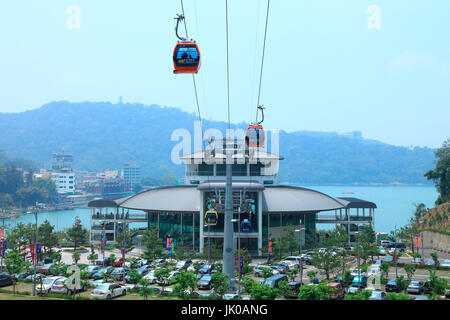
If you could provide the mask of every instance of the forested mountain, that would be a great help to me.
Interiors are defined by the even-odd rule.
[[[142,177],[160,177],[171,172],[181,178],[184,174],[184,166],[174,164],[171,160],[171,151],[178,141],[171,141],[172,132],[179,127],[193,132],[193,122],[198,119],[195,114],[187,113],[175,108],[160,107],[155,105],[147,106],[139,104],[114,104],[107,102],[94,102],[73,103],[62,101],[47,104],[38,109],[19,113],[0,113],[0,150],[5,151],[11,156],[31,159],[49,168],[52,153],[64,150],[74,154],[74,167],[78,170],[101,171],[107,168],[119,170],[126,161],[135,160],[141,165]],[[389,145],[378,141],[366,140],[357,132],[350,136],[345,136],[334,133],[301,131],[292,133],[280,131],[280,155],[285,158],[280,165],[280,180],[284,182],[299,183],[341,184],[362,183],[430,183],[422,175],[435,166],[434,149],[417,147],[413,149]],[[217,128],[223,132],[227,126],[226,122],[204,121],[204,128]],[[232,126],[236,128],[245,128],[245,123]]]

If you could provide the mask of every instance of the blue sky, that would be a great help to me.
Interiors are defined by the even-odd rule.
[[[449,22],[450,2],[445,0],[272,0],[270,12],[261,100],[267,106],[265,126],[290,131],[303,130],[344,132],[360,129],[365,137],[397,145],[439,147],[450,134],[450,59]],[[171,56],[176,39],[174,32],[175,14],[181,12],[180,1],[132,0],[53,0],[31,1],[18,0],[0,2],[0,37],[2,44],[0,52],[0,112],[22,112],[55,100],[82,101],[116,101],[123,95],[123,101],[177,107],[190,112],[197,112],[191,75],[173,75]],[[232,122],[253,121],[255,115],[266,2],[262,0],[229,0],[231,108]],[[202,66],[197,78],[202,117],[216,120],[227,120],[225,28],[225,0],[184,0],[189,36],[199,42],[202,58]],[[69,29],[67,23],[72,14],[66,11],[72,4],[80,8],[80,29]],[[370,5],[380,10],[380,29],[369,29],[367,22],[373,15],[373,11],[367,12]]]

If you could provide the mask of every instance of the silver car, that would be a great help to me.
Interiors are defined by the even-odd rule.
[[[36,291],[39,293],[50,293],[51,291],[52,286],[55,282],[64,277],[56,276],[54,277],[49,277],[42,280],[42,284],[38,284],[36,287]]]

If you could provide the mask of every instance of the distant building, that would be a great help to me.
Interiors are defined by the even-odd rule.
[[[53,153],[52,158],[52,170],[56,170],[60,171],[71,172],[73,169],[73,154],[66,153],[62,152],[63,153]]]
[[[128,190],[132,190],[133,185],[138,184],[140,184],[141,177],[140,176],[140,166],[135,162],[129,162],[124,164],[122,172],[122,175]]]
[[[63,152],[61,153],[53,153],[52,158],[52,167],[51,178],[54,182],[56,186],[56,189],[59,194],[73,194],[75,190],[76,179],[75,174],[73,171],[73,154]]]

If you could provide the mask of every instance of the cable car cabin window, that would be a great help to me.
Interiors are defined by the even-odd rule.
[[[177,67],[194,67],[198,64],[199,60],[199,55],[197,49],[195,45],[186,45],[178,44],[176,49],[175,52],[174,57],[175,63]]]
[[[260,126],[249,126],[247,130],[245,138],[246,143],[248,147],[263,147],[264,145],[265,136],[263,128]]]

